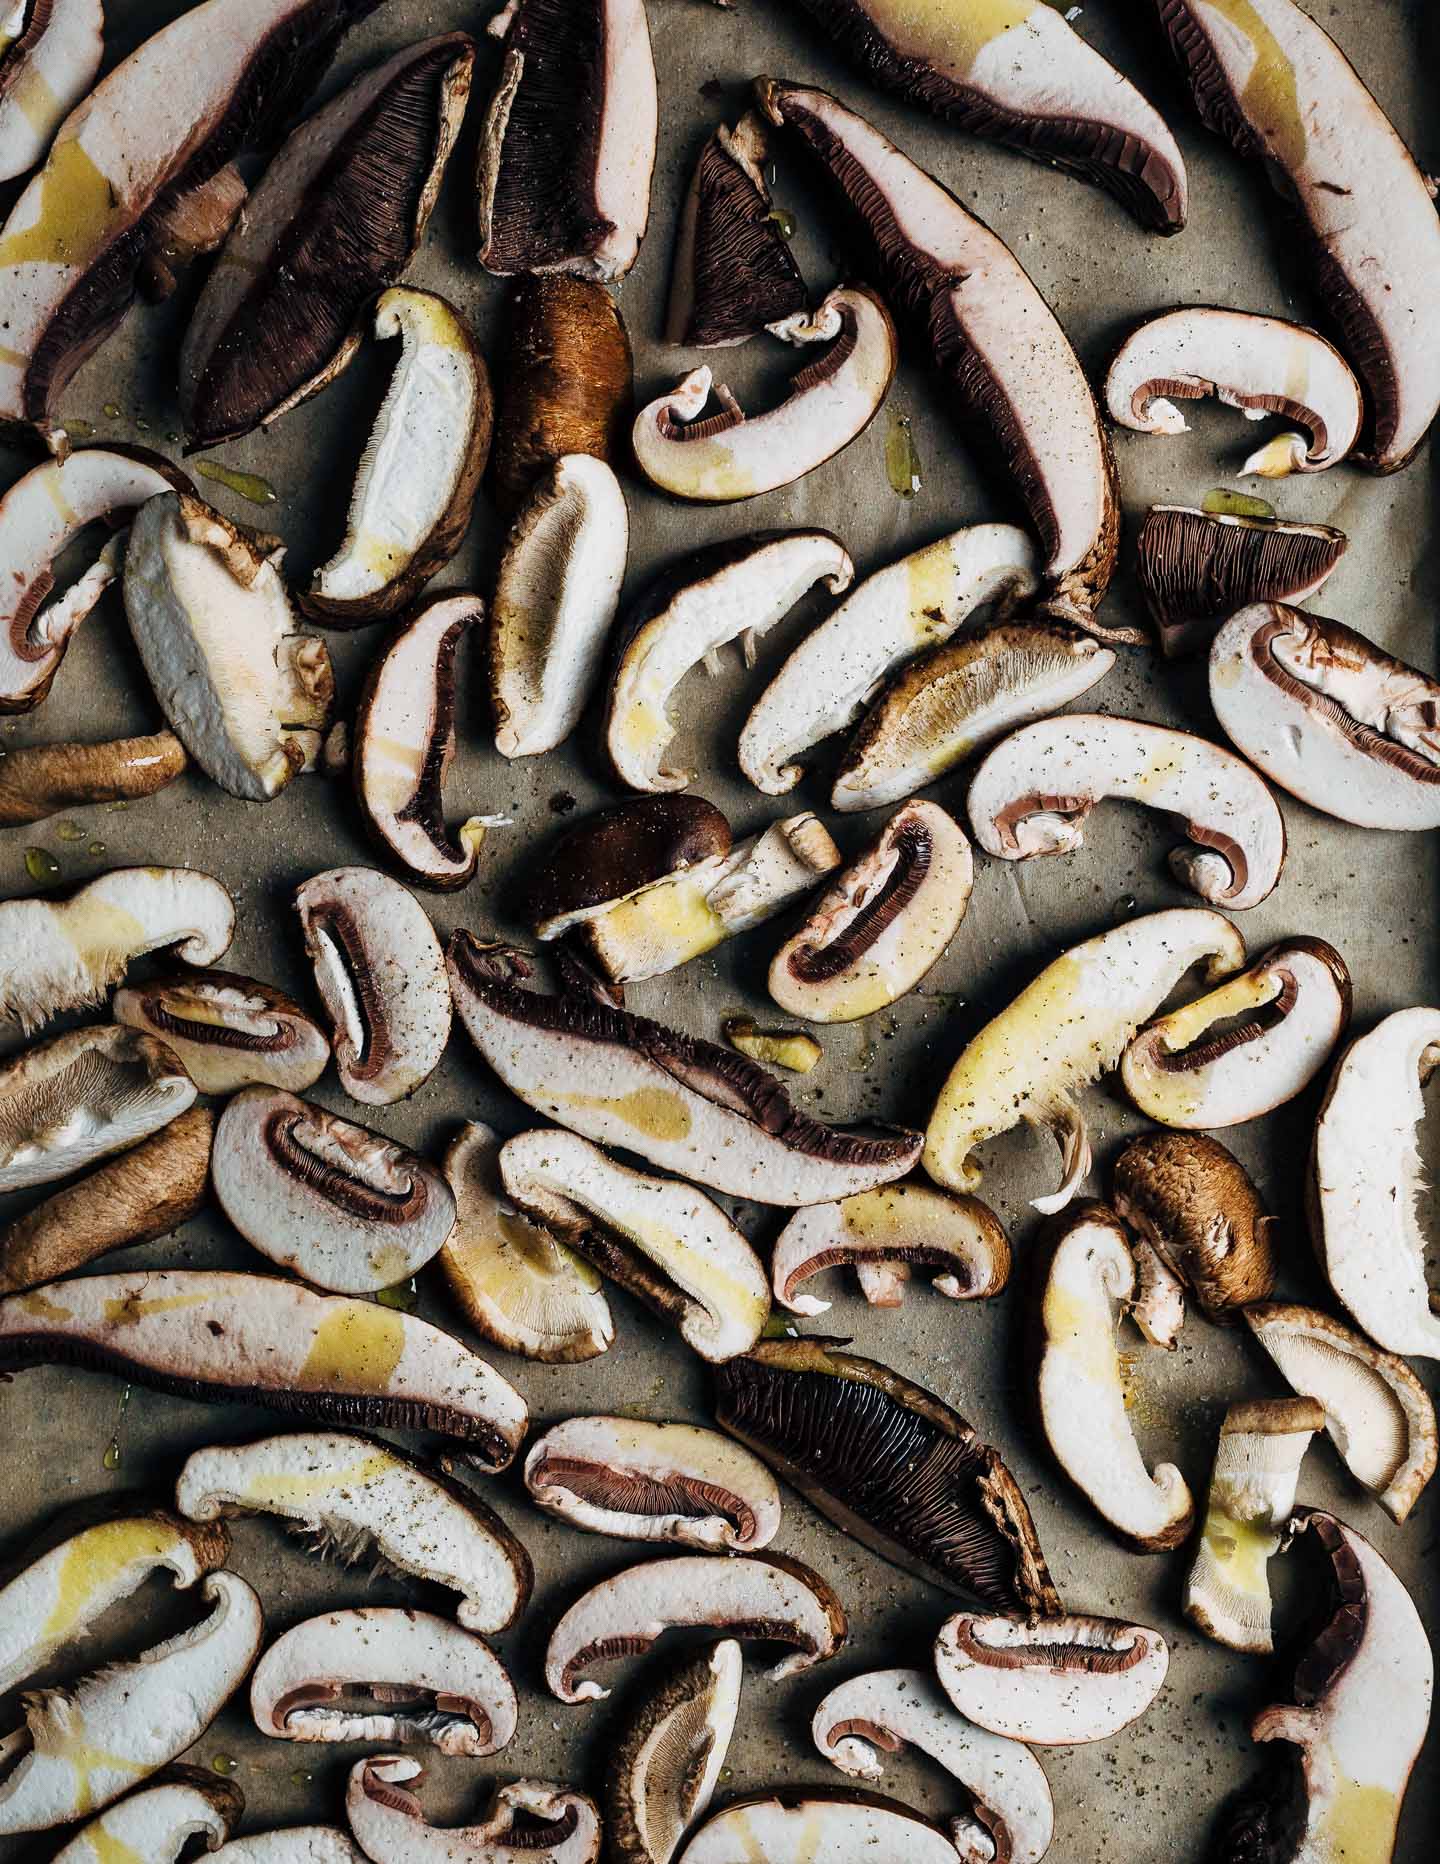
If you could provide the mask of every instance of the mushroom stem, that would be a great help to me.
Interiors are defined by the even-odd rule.
[[[100,803],[137,800],[158,792],[181,776],[188,761],[183,747],[174,733],[166,732],[96,744],[66,743],[22,747],[0,754],[0,828],[38,822],[65,809]]]

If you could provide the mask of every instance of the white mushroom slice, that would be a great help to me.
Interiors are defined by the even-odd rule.
[[[365,1864],[364,1856],[350,1838],[336,1828],[319,1825],[302,1825],[259,1833],[224,1844],[214,1856],[211,1864]]]
[[[720,647],[740,638],[747,664],[753,664],[754,643],[780,622],[807,591],[822,579],[833,595],[846,590],[853,580],[855,566],[837,538],[825,531],[762,532],[724,541],[686,556],[656,579],[627,618],[617,653],[606,718],[606,745],[613,768],[623,782],[640,791],[682,790],[696,773],[671,767],[662,761],[676,730],[668,708],[686,675],[702,661],[714,671]]]
[[[605,1807],[607,1849],[615,1864],[671,1864],[687,1832],[708,1809],[716,1785],[723,1772],[740,1702],[743,1671],[742,1647],[735,1639],[722,1639],[673,1663],[658,1683],[649,1680],[611,1747]]]
[[[1324,813],[1361,826],[1393,830],[1430,830],[1440,825],[1440,682],[1390,656],[1362,635],[1340,623],[1277,603],[1260,603],[1239,611],[1220,629],[1210,650],[1210,699],[1222,729],[1240,751],[1277,784]]]
[[[234,1784],[219,1778],[206,1779],[197,1769],[174,1769],[176,1777],[133,1793],[85,1825],[54,1859],[52,1864],[130,1864],[133,1859],[148,1864],[175,1864],[192,1839],[204,1839],[206,1853],[216,1853],[235,1863],[231,1848],[223,1843],[242,1812],[243,1800]],[[318,1854],[312,1864],[330,1864]]]
[[[1049,1785],[1040,1763],[1023,1743],[985,1731],[958,1714],[930,1676],[918,1670],[888,1669],[861,1674],[831,1690],[816,1707],[810,1728],[818,1752],[848,1776],[877,1783],[885,1770],[877,1749],[892,1755],[912,1745],[951,1773],[971,1797],[972,1811],[949,1821],[953,1839],[963,1864],[988,1864],[1002,1858],[1009,1864],[1037,1864],[1049,1848],[1054,1829],[1054,1809]]]
[[[1116,1340],[1117,1320],[1136,1295],[1136,1269],[1123,1226],[1105,1205],[1078,1204],[1056,1220],[1048,1242],[1051,1253],[1039,1311],[1041,1343],[1038,1379],[1039,1418],[1048,1444],[1066,1474],[1116,1532],[1140,1552],[1158,1552],[1175,1548],[1188,1537],[1194,1522],[1194,1503],[1180,1470],[1168,1462],[1147,1470],[1128,1414],[1124,1377]]]
[[[460,1828],[430,1826],[412,1790],[425,1779],[419,1763],[407,1757],[381,1755],[355,1763],[349,1778],[345,1805],[351,1829],[371,1864],[597,1864],[601,1845],[601,1823],[594,1802],[585,1794],[544,1782],[518,1779],[497,1789],[488,1816],[482,1823]]]
[[[467,1630],[484,1634],[504,1630],[526,1605],[532,1581],[531,1563],[522,1546],[472,1489],[378,1440],[339,1431],[274,1436],[247,1444],[209,1447],[192,1453],[179,1472],[176,1505],[190,1520],[209,1521],[234,1513],[270,1513],[292,1523],[344,1560],[353,1561],[368,1552],[403,1572],[461,1594],[454,1615]]]
[[[991,602],[1007,604],[1036,593],[1036,550],[1025,532],[1009,524],[982,524],[959,530],[867,577],[826,620],[808,634],[791,653],[749,714],[740,736],[738,754],[742,771],[756,787],[770,794],[783,794],[799,783],[804,767],[795,760],[828,736],[852,724],[895,668],[919,649],[945,642],[978,609]]]
[[[1393,1014],[1345,1050],[1333,1074],[1317,1122],[1310,1169],[1310,1208],[1313,1238],[1330,1286],[1364,1331],[1381,1347],[1395,1354],[1440,1358],[1440,1321],[1425,1279],[1429,1250],[1419,1219],[1425,1188],[1415,1131],[1424,1117],[1423,1086],[1440,1061],[1440,1009],[1414,1008]]]
[[[680,1182],[651,1176],[613,1162],[598,1146],[574,1133],[554,1129],[529,1131],[505,1143],[498,1158],[505,1192],[523,1209],[566,1238],[597,1267],[677,1326],[683,1339],[706,1360],[719,1361],[747,1351],[759,1337],[769,1313],[769,1288],[762,1264],[744,1235],[704,1193]]]
[[[1071,1745],[1108,1739],[1148,1710],[1164,1683],[1170,1657],[1165,1639],[1153,1629],[1109,1619],[1074,1614],[1028,1620],[963,1611],[946,1620],[937,1639],[935,1657],[940,1684],[956,1708],[983,1729],[1035,1745]]]
[[[0,1740],[0,1836],[50,1829],[104,1807],[173,1760],[199,1738],[243,1680],[258,1651],[264,1629],[259,1597],[243,1579],[222,1569],[201,1581],[201,1593],[211,1612],[201,1624],[149,1649],[133,1661],[117,1663],[59,1689],[35,1691],[23,1698],[23,1724]]]
[[[551,751],[573,732],[595,685],[620,596],[628,554],[629,522],[624,496],[614,472],[605,461],[581,452],[562,456],[540,477],[512,525],[497,575],[489,640],[490,695],[496,722],[495,748],[508,759]]]
[[[313,1018],[289,996],[267,983],[221,970],[189,970],[167,974],[116,990],[112,1008],[117,1022],[156,1037],[175,1052],[201,1093],[226,1095],[254,1082],[299,1092],[319,1079],[330,1058],[330,1044]]]
[[[999,1292],[1009,1279],[1011,1255],[1005,1232],[992,1211],[977,1198],[956,1196],[919,1183],[906,1182],[799,1210],[777,1237],[772,1256],[772,1284],[775,1300],[792,1312],[812,1316],[828,1311],[831,1304],[799,1289],[812,1278],[832,1266],[854,1266],[866,1301],[875,1306],[899,1306],[914,1268],[933,1270],[932,1284],[938,1293],[957,1300],[984,1298]]]
[[[762,1462],[743,1447],[713,1431],[684,1424],[659,1424],[613,1416],[576,1417],[553,1427],[533,1442],[525,1463],[525,1485],[538,1505],[578,1528],[627,1539],[678,1543],[711,1551],[755,1550],[768,1545],[780,1526],[781,1502],[776,1482]]]
[[[655,399],[637,415],[631,435],[636,462],[649,483],[679,499],[712,503],[745,499],[794,482],[841,451],[866,428],[887,396],[898,359],[897,335],[889,313],[875,292],[861,286],[833,290],[813,315],[799,314],[774,325],[774,334],[798,345],[823,344],[830,346],[793,376],[784,401],[764,415],[747,418],[724,383],[713,387],[721,412],[704,418],[714,379],[708,365],[695,369],[674,390]]]
[[[842,874],[772,961],[767,982],[772,1000],[789,1013],[823,1023],[857,1020],[889,1006],[917,986],[944,954],[964,918],[973,882],[973,859],[968,841],[957,823],[933,802],[911,801],[894,813],[877,839]]]
[[[927,1132],[923,1164],[935,1182],[958,1191],[976,1191],[982,1175],[971,1157],[977,1146],[1022,1121],[1051,1129],[1063,1151],[1065,1171],[1059,1191],[1033,1203],[1047,1215],[1065,1207],[1091,1166],[1085,1118],[1072,1095],[1115,1065],[1127,1043],[1192,966],[1202,963],[1209,983],[1241,968],[1246,954],[1240,934],[1219,914],[1200,909],[1175,909],[1134,918],[1063,953],[968,1043],[939,1093]]]
[[[41,160],[57,127],[90,89],[102,61],[104,20],[102,0],[12,0],[0,14],[0,180],[10,180],[25,173]]]
[[[1321,940],[1297,938],[1272,947],[1261,960],[1214,991],[1154,1021],[1130,1043],[1121,1059],[1121,1075],[1128,1095],[1140,1111],[1166,1126],[1190,1130],[1223,1128],[1257,1118],[1299,1095],[1326,1064],[1348,1024],[1352,992],[1349,972],[1338,952]],[[1223,1022],[1226,1026],[1218,1036],[1208,1033]]]
[[[1070,714],[1024,725],[987,753],[970,783],[967,805],[972,834],[989,855],[1011,861],[1073,851],[1082,845],[1085,820],[1097,803],[1111,796],[1159,810],[1177,819],[1202,851],[1173,850],[1168,863],[1177,880],[1207,902],[1234,910],[1249,909],[1267,898],[1278,882],[1286,851],[1285,824],[1273,794],[1252,768],[1231,752],[1186,732],[1125,718]]]
[[[927,1819],[900,1803],[853,1789],[839,1794],[820,1788],[795,1788],[740,1799],[710,1819],[681,1851],[675,1864],[751,1864],[758,1858],[769,1864],[854,1864],[854,1860],[904,1859],[906,1864],[955,1864],[956,1850],[949,1837]]]
[[[582,1672],[613,1657],[643,1654],[672,1626],[711,1626],[739,1638],[788,1644],[793,1651],[768,1673],[776,1680],[800,1672],[834,1655],[844,1641],[848,1624],[838,1598],[822,1578],[800,1562],[771,1552],[720,1557],[687,1554],[631,1566],[590,1587],[563,1615],[551,1634],[545,1657],[545,1680],[557,1699],[569,1703],[603,1699],[610,1691]]]

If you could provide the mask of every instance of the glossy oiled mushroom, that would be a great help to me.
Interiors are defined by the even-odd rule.
[[[1071,1745],[1108,1739],[1148,1710],[1164,1684],[1169,1658],[1167,1643],[1158,1631],[1114,1620],[1074,1614],[1022,1619],[960,1611],[945,1622],[937,1639],[935,1658],[939,1682],[957,1709],[983,1729],[1036,1745]]]
[[[104,0],[11,0],[6,14],[0,17],[0,180],[8,181],[28,171],[41,160],[58,125],[89,90],[100,67],[104,46]]]
[[[954,1195],[917,1182],[906,1182],[799,1210],[780,1233],[772,1253],[772,1283],[776,1301],[791,1311],[810,1316],[826,1312],[831,1304],[799,1289],[820,1273],[832,1267],[853,1266],[867,1302],[877,1306],[899,1306],[914,1269],[933,1270],[932,1285],[941,1294],[961,1301],[1000,1293],[1010,1276],[1011,1251],[1003,1228],[991,1210],[977,1198]]]
[[[467,1827],[430,1826],[413,1791],[426,1778],[420,1763],[406,1756],[381,1755],[357,1762],[351,1771],[346,1797],[347,1818],[371,1864],[538,1864],[595,1864],[600,1855],[601,1823],[595,1803],[582,1793],[536,1780],[515,1780],[495,1790],[487,1819]]]
[[[740,1703],[743,1668],[741,1645],[727,1637],[669,1664],[657,1680],[647,1670],[612,1748],[605,1805],[607,1847],[615,1864],[671,1864],[684,1835],[708,1809],[717,1782],[722,1777]]]

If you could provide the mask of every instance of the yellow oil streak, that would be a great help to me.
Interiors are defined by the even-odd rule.
[[[176,1544],[176,1532],[156,1521],[137,1519],[102,1523],[77,1536],[65,1550],[57,1580],[54,1601],[41,1631],[46,1642],[65,1638],[86,1615],[95,1596],[106,1593],[129,1567],[162,1560]]]
[[[1295,68],[1251,0],[1204,0],[1203,7],[1218,14],[1249,42],[1255,60],[1239,97],[1242,111],[1275,156],[1288,170],[1297,170],[1304,165],[1309,141],[1300,113]]]
[[[133,1294],[108,1300],[104,1303],[103,1316],[106,1321],[118,1327],[133,1325],[152,1316],[186,1309],[205,1304],[211,1299],[209,1295],[197,1293],[145,1299]]]
[[[889,0],[883,15],[886,35],[910,56],[928,55],[934,61],[968,74],[981,51],[1001,35],[1021,25],[1036,11],[1039,0]]]
[[[23,1311],[43,1319],[59,1322],[67,1321],[73,1318],[73,1310],[52,1300],[43,1288],[21,1296],[20,1305]]]
[[[300,1384],[307,1389],[326,1386],[361,1392],[385,1393],[404,1353],[406,1335],[404,1317],[399,1312],[367,1302],[347,1302],[328,1313],[319,1324],[299,1375]]]
[[[42,263],[79,268],[91,262],[102,249],[116,218],[116,203],[111,185],[76,137],[57,142],[35,185],[39,191],[38,214],[33,224],[15,230],[0,240],[0,265]]]
[[[254,1477],[246,1487],[241,1498],[244,1504],[259,1507],[297,1507],[324,1494],[339,1494],[385,1476],[397,1467],[395,1459],[383,1452],[378,1452],[341,1469],[309,1476],[278,1474],[264,1474]]]
[[[689,1136],[692,1123],[690,1112],[679,1096],[662,1089],[647,1087],[614,1097],[561,1093],[550,1096],[556,1106],[601,1111],[611,1114],[650,1138],[663,1141],[680,1141]]]
[[[1346,1781],[1339,1785],[1328,1808],[1310,1838],[1311,1853],[1319,1864],[1391,1864],[1399,1809],[1394,1793],[1382,1786]]]

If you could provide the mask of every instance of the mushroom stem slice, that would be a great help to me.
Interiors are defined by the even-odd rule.
[[[170,972],[118,990],[112,1003],[116,1021],[161,1039],[176,1052],[202,1093],[229,1094],[246,1085],[259,1083],[299,1092],[318,1080],[330,1058],[330,1044],[313,1018],[289,996],[267,983],[221,970],[190,969]]]
[[[909,1864],[955,1864],[956,1847],[937,1825],[901,1803],[853,1788],[838,1792],[821,1787],[796,1787],[752,1795],[733,1801],[694,1834],[676,1864],[744,1864],[761,1857],[769,1864],[850,1864],[853,1859],[903,1859]]]
[[[808,1032],[783,1028],[759,1028],[749,1016],[727,1018],[723,1031],[726,1041],[741,1054],[758,1063],[780,1067],[796,1073],[809,1074],[823,1058],[823,1051],[819,1043]]]
[[[611,1749],[604,1808],[607,1846],[617,1864],[671,1864],[687,1832],[707,1810],[724,1767],[740,1704],[743,1669],[741,1644],[731,1638],[723,1638],[666,1666],[658,1682],[646,1674]]]
[[[12,0],[8,17],[0,18],[0,181],[11,181],[40,163],[59,124],[90,90],[102,62],[104,33],[103,0]]]
[[[961,1611],[946,1621],[937,1638],[935,1657],[940,1684],[957,1709],[984,1730],[1035,1745],[1073,1745],[1108,1739],[1147,1711],[1164,1684],[1170,1654],[1159,1631],[1110,1619],[1071,1614],[1023,1620]]]
[[[772,1258],[772,1285],[776,1301],[794,1313],[812,1316],[828,1311],[830,1304],[801,1289],[815,1276],[834,1266],[854,1266],[866,1298],[874,1306],[899,1306],[906,1284],[915,1268],[933,1271],[932,1284],[939,1293],[955,1300],[981,1299],[1002,1291],[1009,1278],[1011,1254],[1005,1231],[993,1212],[977,1198],[956,1196],[917,1182],[906,1182],[798,1211],[777,1237]]]
[[[426,1778],[419,1763],[405,1756],[379,1755],[357,1762],[350,1772],[345,1804],[350,1827],[368,1859],[397,1864],[506,1864],[597,1864],[602,1844],[599,1811],[588,1795],[548,1783],[521,1779],[497,1788],[487,1819],[465,1828],[431,1826],[412,1790]]]
[[[184,748],[174,733],[166,732],[101,743],[63,743],[17,747],[0,756],[0,827],[32,824],[65,810],[107,802],[140,800],[165,788],[183,773],[188,762]]]
[[[243,1812],[243,1796],[232,1782],[201,1773],[198,1768],[175,1766],[161,1783],[134,1792],[85,1825],[54,1859],[53,1864],[96,1864],[96,1860],[140,1858],[147,1864],[176,1864],[195,1838],[203,1839],[206,1853],[224,1857],[228,1864],[238,1864],[235,1849],[224,1842]],[[313,1859],[295,1858],[291,1864],[346,1864],[346,1860],[316,1853]]]

